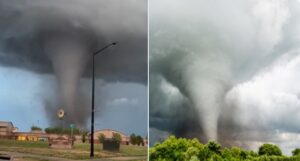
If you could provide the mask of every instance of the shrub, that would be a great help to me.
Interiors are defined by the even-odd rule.
[[[35,130],[42,131],[42,128],[41,128],[37,126],[32,126],[31,129],[33,132]]]
[[[83,131],[81,134],[81,139],[84,144],[86,141],[86,137],[88,133],[88,132]]]
[[[105,139],[105,135],[101,133],[98,135],[98,137],[99,143],[103,143]]]
[[[282,153],[279,147],[275,145],[271,144],[263,144],[263,145],[259,147],[259,155],[267,155],[271,156],[272,155],[277,156],[281,156],[282,154]]]
[[[137,145],[144,145],[144,141],[142,137],[139,135],[136,137],[136,141]]]
[[[49,127],[45,129],[45,132],[48,134],[71,134],[71,130],[70,128],[54,127]],[[79,135],[81,133],[79,129],[78,128],[74,128],[73,130],[73,134]]]
[[[130,135],[130,142],[132,145],[136,145],[137,143],[136,135],[134,133]]]
[[[296,156],[300,154],[300,148],[297,148],[292,151],[293,156]]]
[[[122,139],[121,135],[117,133],[113,133],[112,139],[117,141],[120,142],[122,141]]]

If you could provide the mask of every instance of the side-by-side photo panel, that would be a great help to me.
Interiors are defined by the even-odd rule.
[[[150,0],[149,5],[149,86],[149,106],[150,160],[270,160],[299,160],[300,144],[300,132],[299,120],[300,106],[298,82],[300,81],[299,73],[300,67],[299,37],[300,31],[300,1],[271,0],[221,1],[189,0]]]
[[[10,0],[0,2],[0,160],[37,161],[87,160],[91,159],[100,160],[147,160],[148,154],[148,88],[147,83],[148,77],[148,38],[148,0],[50,0]]]
[[[300,0],[230,0],[226,1],[190,0],[27,0],[1,0],[0,5],[0,160],[23,161],[85,161],[89,160],[102,161],[254,161],[300,161],[300,91],[297,84],[300,80]]]

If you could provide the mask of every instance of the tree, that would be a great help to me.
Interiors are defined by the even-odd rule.
[[[178,161],[182,161],[199,160],[203,160],[208,161],[206,157],[203,154],[203,158],[199,157],[199,152],[203,150],[203,145],[199,143],[200,142],[196,139],[191,140],[183,138],[177,138],[174,136],[170,136],[170,137],[166,139],[163,143],[158,143],[153,146],[155,147],[150,148],[149,155],[150,161]]]
[[[36,131],[34,130],[38,131],[42,131],[42,128],[41,128],[37,126],[32,126],[31,129],[31,131]]]
[[[87,142],[86,141],[87,132],[83,131],[81,135],[83,137],[81,138],[83,143]]]
[[[132,145],[136,145],[137,143],[136,135],[134,133],[130,135],[130,142]]]
[[[70,128],[54,127],[47,127],[49,128],[45,128],[45,132],[48,134],[69,134],[71,133],[71,129]],[[79,135],[80,133],[80,129],[76,128],[73,129],[73,134]]]
[[[144,145],[144,141],[142,137],[139,135],[137,136],[136,137],[136,144],[139,145]]]
[[[105,135],[101,133],[98,135],[98,139],[100,143],[103,143],[105,139]]]
[[[82,134],[82,143],[85,143],[86,139],[86,135],[84,134]]]
[[[288,157],[283,155],[279,156],[275,156],[281,153],[280,149],[275,145],[269,144],[265,144],[260,147],[260,156],[254,151],[248,151],[237,147],[233,147],[230,149],[227,148],[221,149],[221,145],[216,142],[209,142],[206,144],[201,144],[197,139],[193,139],[177,138],[175,136],[171,136],[161,143],[157,143],[149,149],[149,161],[300,161],[300,154],[296,155],[300,150],[294,149],[293,154],[297,156]],[[261,154],[263,151],[267,151],[264,154]]]
[[[300,148],[297,148],[292,151],[293,156],[296,156],[300,154]]]
[[[113,133],[112,139],[117,141],[120,142],[121,142],[122,138],[120,134],[118,133]]]
[[[271,144],[263,144],[263,145],[259,147],[259,155],[266,155],[270,156],[272,155],[277,156],[281,156],[282,154],[282,152],[278,146]]]
[[[208,149],[216,153],[220,153],[221,147],[221,145],[213,141],[209,141],[207,145]]]

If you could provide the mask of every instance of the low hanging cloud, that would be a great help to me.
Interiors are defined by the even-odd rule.
[[[299,27],[300,5],[298,1],[275,0],[255,0],[241,1],[233,0],[224,2],[220,1],[175,1],[167,0],[161,1],[155,0],[150,2],[150,127],[163,131],[167,131],[179,136],[192,137],[197,137],[204,141],[211,139],[219,141],[225,145],[238,145],[249,148],[258,146],[254,143],[287,141],[289,139],[276,136],[299,132],[297,127],[289,122],[297,122],[298,94],[296,73],[297,67],[296,63],[299,53],[300,32]],[[275,131],[277,135],[270,135]],[[263,136],[270,136],[270,140]],[[295,114],[288,118],[291,113]]]

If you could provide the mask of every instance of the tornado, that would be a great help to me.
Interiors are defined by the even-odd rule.
[[[198,115],[198,120],[201,124],[204,134],[208,140],[218,140],[218,121],[221,109],[223,102],[223,98],[227,91],[230,84],[230,73],[229,68],[227,64],[222,63],[222,61],[217,61],[213,63],[205,63],[205,61],[210,61],[206,58],[202,57],[203,61],[197,60],[194,65],[188,65],[187,70],[183,74],[185,79],[183,83],[186,85],[187,96],[189,97],[193,107],[195,108]]]
[[[223,141],[233,140],[241,127],[233,121],[236,115],[234,107],[226,104],[226,95],[234,86],[250,78],[260,70],[268,65],[282,54],[282,44],[288,34],[283,32],[283,28],[288,24],[291,12],[289,2],[282,0],[273,1],[267,0],[259,1],[253,0],[242,2],[234,0],[225,2],[217,1],[192,0],[184,1],[177,0],[173,1],[169,0],[152,0],[150,4],[150,24],[149,28],[150,50],[150,81],[155,79],[158,85],[150,88],[150,128],[156,128],[160,131],[166,131],[182,137],[197,137],[204,141],[212,140]],[[168,94],[167,87],[176,89],[172,95]],[[180,102],[177,97],[183,98]]]
[[[89,55],[91,51],[87,49],[84,42],[79,38],[69,36],[71,37],[63,38],[55,37],[55,38],[47,40],[45,46],[45,52],[49,57],[53,66],[54,72],[57,78],[58,86],[58,94],[60,99],[59,102],[61,102],[60,107],[56,108],[64,109],[66,113],[65,120],[67,124],[74,123],[80,127],[84,127],[88,113],[86,109],[88,105],[86,104],[87,100],[86,101],[79,89],[80,85],[80,79],[82,76],[88,61],[91,56]]]

